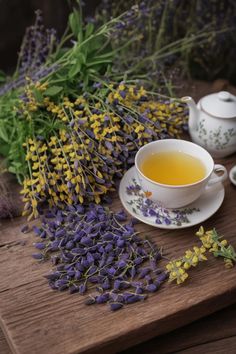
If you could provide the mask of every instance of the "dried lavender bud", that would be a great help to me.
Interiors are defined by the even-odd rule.
[[[32,256],[34,259],[41,260],[44,258],[42,254],[32,254]]]
[[[120,268],[124,268],[128,265],[127,264],[124,260],[121,260],[117,262],[117,266]]]
[[[107,278],[101,285],[101,287],[105,290],[107,290],[111,288],[111,285],[109,279]]]
[[[52,280],[57,280],[58,278],[59,276],[60,278],[60,272],[56,272],[43,276],[47,279],[50,280],[54,281]]]
[[[126,298],[126,302],[127,304],[131,304],[136,302],[141,301],[145,299],[145,295],[133,294],[131,295]]]
[[[103,294],[96,296],[95,299],[96,303],[100,304],[102,303],[106,303],[109,299],[110,298],[109,293],[103,293]]]
[[[141,287],[137,287],[135,291],[137,294],[142,294],[144,291],[145,290]]]
[[[149,274],[145,276],[145,281],[146,279],[147,284],[151,284],[153,281],[153,279],[150,274]]]
[[[124,240],[119,238],[117,241],[117,246],[121,248],[125,246],[125,241]]]
[[[141,279],[145,277],[151,270],[150,268],[142,268],[141,270],[140,268],[139,275],[140,280]]]
[[[120,222],[125,221],[127,220],[127,216],[123,210],[115,214],[115,219],[118,221],[122,221]]]
[[[111,311],[115,311],[121,309],[123,307],[123,303],[113,302],[114,303],[110,303],[110,307]]]
[[[82,284],[80,285],[79,286],[79,292],[80,294],[84,294],[86,292],[87,288],[86,289],[86,284]]]
[[[35,248],[40,249],[41,250],[45,248],[47,246],[45,244],[41,242],[42,243],[34,243]]]
[[[85,300],[85,304],[87,305],[91,305],[95,303],[96,301],[94,300],[96,299],[90,296],[89,298]]]
[[[166,280],[167,278],[168,280],[168,273],[163,272],[163,273],[158,276],[157,279],[160,283]]]
[[[29,226],[28,225],[24,225],[21,229],[21,230],[22,233],[26,233],[30,231],[29,228]]]
[[[158,286],[157,285],[152,283],[153,284],[149,284],[146,286],[146,290],[150,292],[154,292],[158,290]]]
[[[79,290],[78,286],[77,286],[74,284],[69,287],[69,292],[72,294],[78,292]]]
[[[132,278],[136,275],[137,272],[135,267],[132,267],[130,270],[130,274]]]
[[[36,226],[32,226],[34,227],[32,228],[35,234],[39,236],[41,235],[42,231],[41,229]]]

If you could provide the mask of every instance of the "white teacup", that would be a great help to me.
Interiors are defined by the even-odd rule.
[[[164,140],[160,140],[149,143],[141,148],[140,148],[135,157],[135,164],[140,184],[143,191],[147,192],[149,198],[160,203],[167,208],[179,208],[187,205],[198,199],[205,191],[217,183],[222,182],[227,178],[227,171],[225,167],[219,164],[215,164],[210,154],[203,148],[191,142],[178,139],[168,139]],[[140,168],[142,163],[146,157],[159,152],[167,152],[170,151],[176,151],[188,154],[200,160],[205,167],[206,172],[204,178],[192,184],[176,185],[163,184],[152,180],[144,175]],[[224,172],[221,176],[212,175],[213,172]]]

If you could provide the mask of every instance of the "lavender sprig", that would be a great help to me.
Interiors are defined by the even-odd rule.
[[[45,29],[42,20],[42,14],[40,10],[35,11],[36,17],[34,25],[27,28],[23,39],[18,57],[18,63],[16,73],[17,77],[9,82],[0,87],[0,96],[5,94],[13,89],[16,89],[22,87],[26,84],[26,77],[30,77],[33,82],[35,82],[47,76],[55,71],[59,66],[54,64],[50,66],[45,65],[46,62],[50,55],[54,50],[55,46],[57,42],[57,35],[55,29]]]

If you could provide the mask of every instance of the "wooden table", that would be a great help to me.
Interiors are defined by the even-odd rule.
[[[197,354],[200,352],[210,354],[235,354],[236,350],[236,304],[234,304],[209,316],[194,322],[188,325],[161,336],[155,338],[135,346],[119,353],[120,354],[169,354],[178,352],[178,354]],[[2,331],[0,329],[0,354],[13,354]]]
[[[21,217],[10,221],[1,222],[0,245],[0,277],[1,281],[0,296],[0,319],[1,327],[12,351],[19,354],[40,354],[46,352],[51,354],[94,353],[113,353],[123,350],[154,337],[169,332],[236,302],[236,272],[235,268],[228,270],[224,268],[222,260],[209,257],[207,264],[202,264],[192,271],[190,278],[184,285],[180,286],[166,283],[158,292],[152,295],[144,302],[131,305],[115,313],[110,313],[106,305],[85,307],[83,295],[53,292],[48,286],[47,282],[43,277],[49,270],[51,266],[47,263],[39,264],[32,259],[31,255],[34,251],[33,243],[35,239],[32,233],[24,234],[20,233],[20,227],[25,222]],[[172,231],[159,229],[139,223],[136,228],[167,251],[170,257],[178,257],[187,249],[196,243],[195,233],[198,227]],[[236,247],[236,221],[235,217],[236,205],[236,189],[228,180],[225,184],[225,200],[218,212],[203,224],[206,229],[215,227],[222,234]],[[236,159],[234,155],[226,159],[215,161],[225,165],[229,171]],[[121,207],[118,197],[114,202],[112,208],[117,209]]]

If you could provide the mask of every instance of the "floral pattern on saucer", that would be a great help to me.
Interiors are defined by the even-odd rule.
[[[145,217],[152,217],[155,219],[155,223],[159,225],[163,224],[168,225],[173,225],[180,226],[184,223],[190,223],[188,216],[194,212],[198,212],[201,211],[197,208],[165,209],[160,203],[155,202],[148,198],[150,195],[148,191],[142,191],[141,186],[137,183],[136,178],[132,178],[132,183],[126,187],[126,192],[128,196],[134,196],[131,200],[127,201],[127,204],[131,206],[134,213],[137,214],[137,210]]]
[[[220,207],[223,202],[225,193],[224,184],[219,183],[209,188],[202,194],[200,198],[186,207],[177,209],[166,209],[161,205],[150,200],[148,191],[143,191],[137,181],[138,181],[137,172],[135,166],[133,166],[125,173],[120,183],[119,190],[119,197],[125,209],[134,217],[144,223],[149,225],[163,229],[180,229],[190,227],[202,223],[213,215]]]

